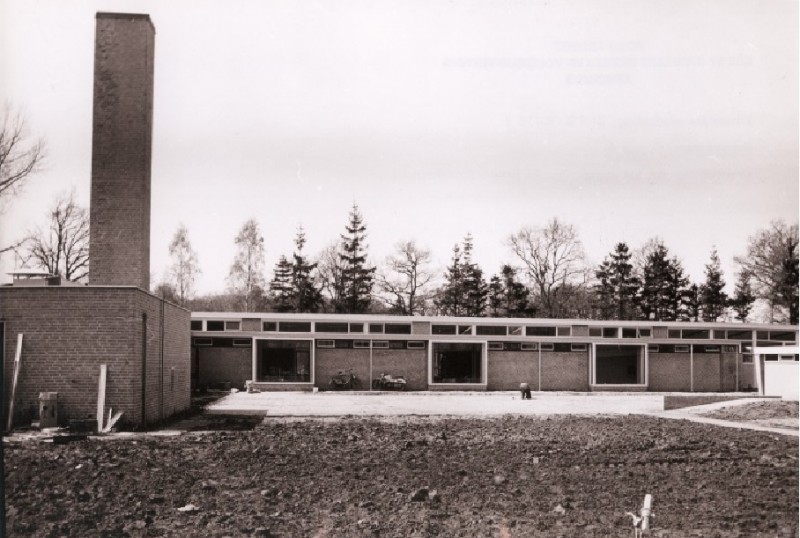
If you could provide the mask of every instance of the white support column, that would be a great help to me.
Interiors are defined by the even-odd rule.
[[[537,391],[541,393],[542,387],[542,381],[541,376],[542,372],[541,363],[542,358],[541,355],[541,343],[539,343],[537,347],[538,351],[538,386]]]
[[[690,392],[694,392],[694,371],[693,364],[694,346],[693,344],[689,344],[690,350]]]
[[[258,339],[254,338],[252,348],[252,380],[254,384],[257,380],[257,357]]]

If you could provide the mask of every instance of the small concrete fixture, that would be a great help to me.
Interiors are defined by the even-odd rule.
[[[640,538],[649,533],[650,528],[650,524],[649,520],[652,515],[652,494],[646,494],[643,503],[639,516],[631,512],[626,512],[626,515],[631,516],[634,529],[634,538]]]

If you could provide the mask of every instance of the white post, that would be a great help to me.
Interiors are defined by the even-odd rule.
[[[764,388],[762,376],[761,371],[761,354],[754,349],[753,350],[754,363],[755,369],[755,373],[757,385],[759,395],[764,395]]]
[[[14,402],[16,393],[19,375],[21,367],[21,357],[23,341],[23,333],[19,333],[18,335],[16,352],[15,353],[14,368],[10,399],[9,402],[9,409],[7,423],[7,431],[11,431],[13,423]]]
[[[104,413],[106,394],[107,366],[105,363],[100,366],[100,375],[98,388],[97,411],[97,426],[98,424],[97,432],[102,432],[104,428]]]

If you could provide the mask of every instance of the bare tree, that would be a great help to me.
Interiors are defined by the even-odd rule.
[[[170,284],[174,290],[176,299],[181,306],[185,306],[187,300],[191,298],[194,292],[194,286],[197,276],[200,272],[197,255],[192,247],[188,237],[188,231],[182,223],[175,234],[169,246],[169,251],[172,262],[168,270]]]
[[[328,300],[329,307],[340,303],[344,293],[344,264],[342,257],[344,250],[341,242],[335,242],[322,250],[318,255],[315,261],[317,265],[317,284]]]
[[[29,140],[23,116],[13,110],[7,102],[0,111],[0,213],[4,209],[6,201],[21,188],[27,179],[40,169],[45,156],[45,144],[43,139]],[[21,238],[10,244],[0,244],[0,255],[6,252],[13,251],[20,255],[20,251],[27,238]]]
[[[743,273],[749,276],[752,281],[753,289],[757,297],[766,301],[769,306],[770,323],[785,317],[792,324],[797,323],[797,306],[798,286],[797,277],[798,251],[798,224],[788,225],[782,221],[773,221],[768,228],[760,230],[749,239],[746,255],[734,257]]]
[[[586,272],[585,257],[582,244],[573,226],[554,218],[543,228],[523,228],[509,238],[509,245],[512,251],[522,263],[544,315],[551,317],[555,317],[566,311],[562,308],[566,303],[569,296],[584,286]]]
[[[393,255],[387,258],[385,269],[378,274],[378,285],[387,296],[386,301],[391,310],[400,314],[411,316],[422,313],[424,309],[425,288],[434,279],[434,274],[429,268],[431,261],[431,252],[416,245],[415,241],[405,241],[397,244]]]
[[[27,243],[27,261],[53,274],[58,274],[71,281],[84,281],[88,275],[89,261],[89,220],[88,211],[75,202],[74,193],[60,197],[49,214],[49,222],[47,228],[41,228],[29,236]]]
[[[228,281],[232,293],[240,297],[245,312],[252,312],[263,303],[265,286],[264,269],[264,240],[255,219],[249,219],[243,226],[235,238],[237,252],[229,272]]]

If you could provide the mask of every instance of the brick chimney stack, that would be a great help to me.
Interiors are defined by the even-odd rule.
[[[132,285],[149,291],[150,259],[150,214],[154,55],[155,28],[147,14],[97,13],[94,77],[92,163],[90,221],[90,285]]]

